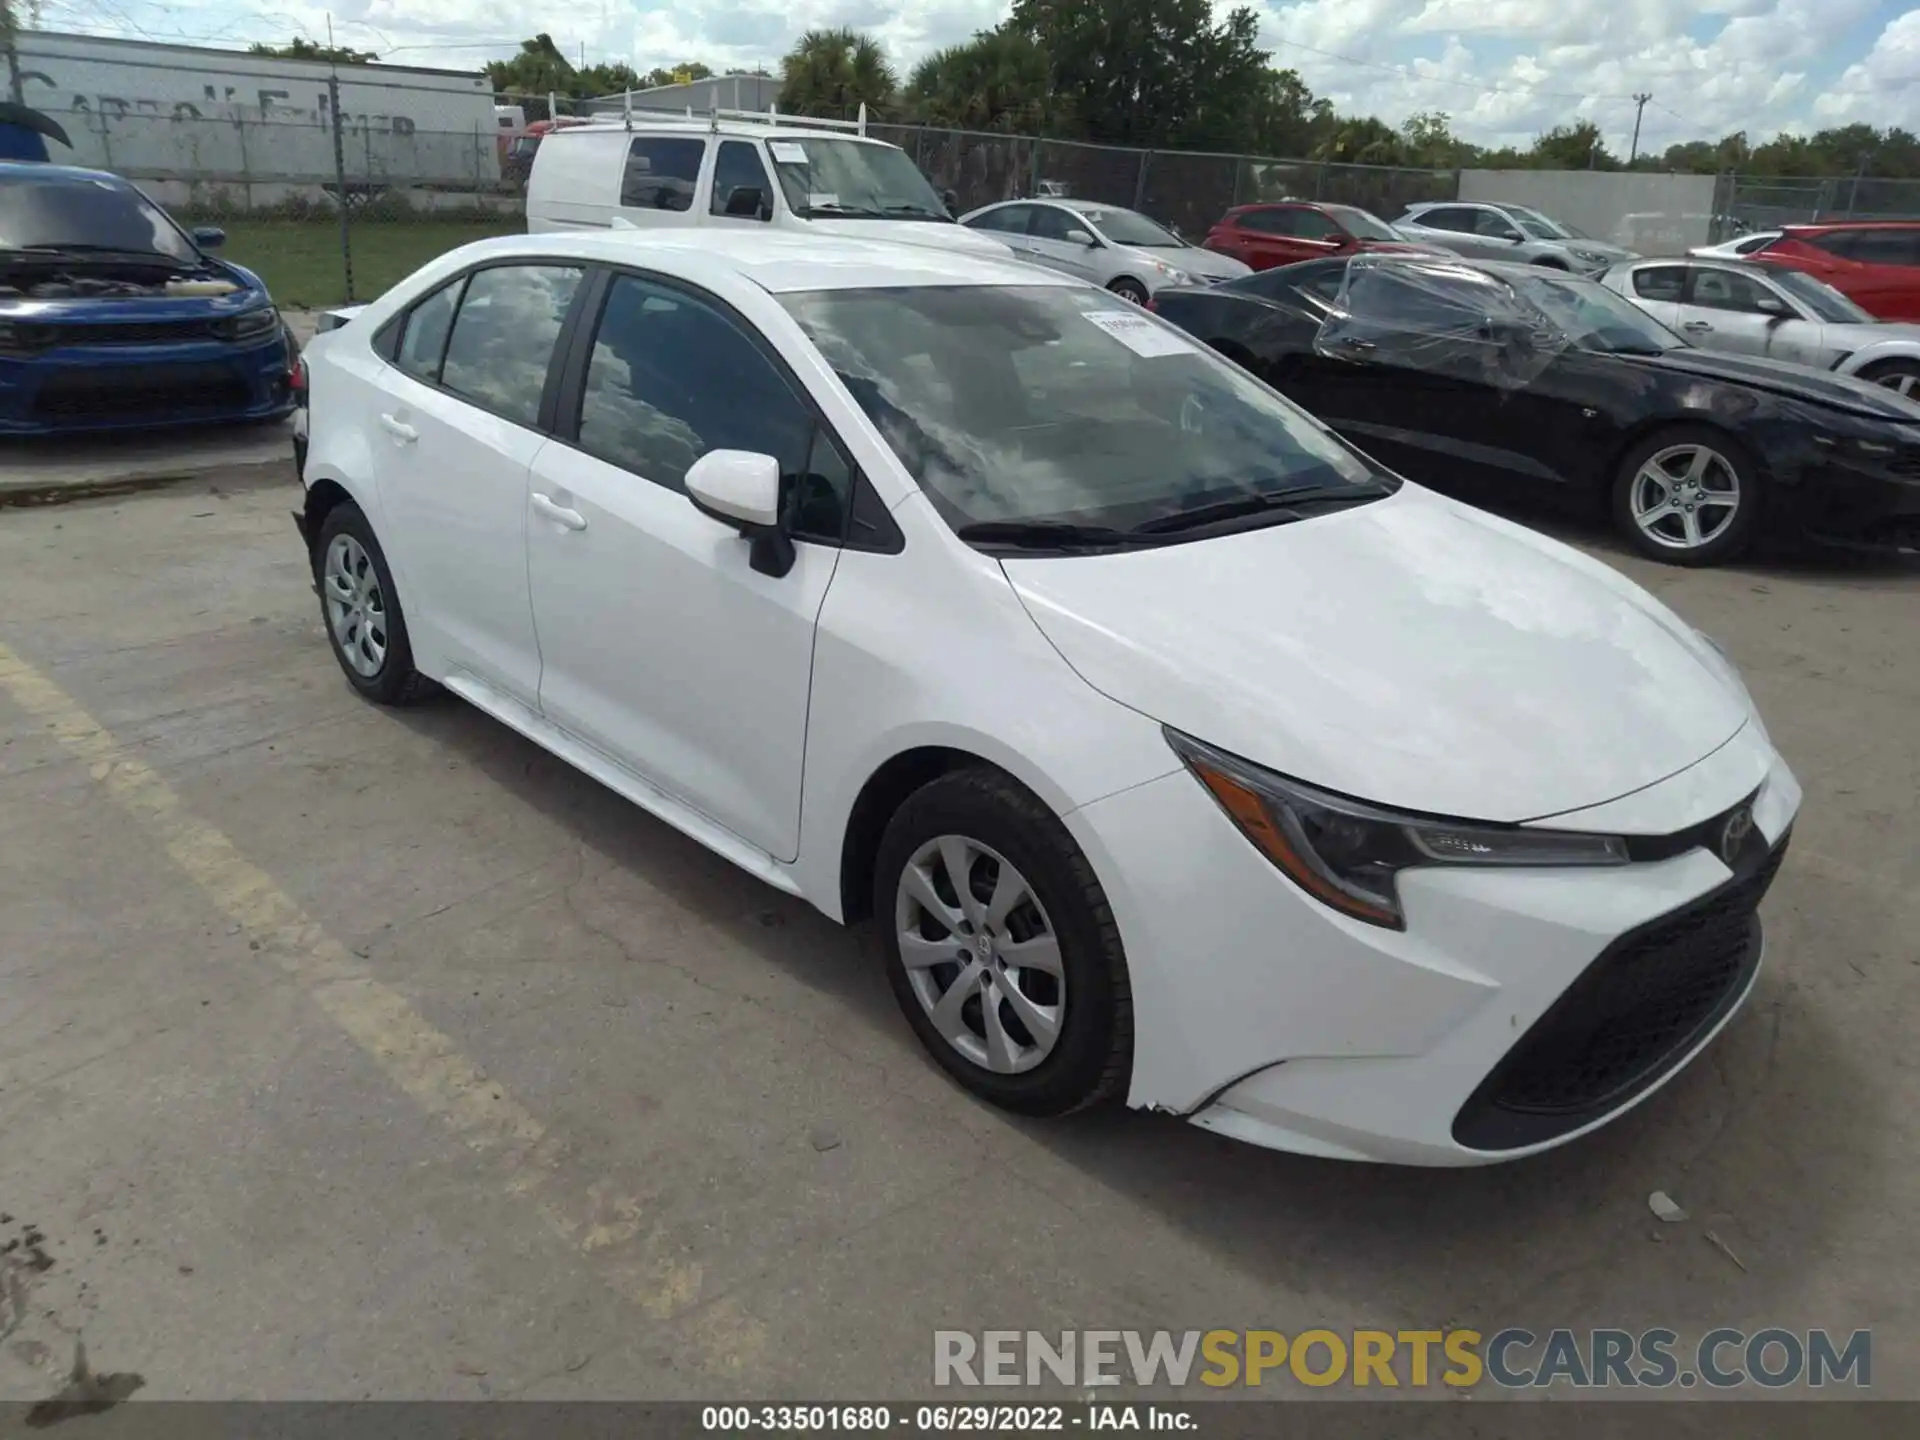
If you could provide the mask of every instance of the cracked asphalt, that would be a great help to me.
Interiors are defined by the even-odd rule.
[[[0,1243],[39,1237],[0,1255],[0,1401],[60,1393],[82,1338],[93,1369],[140,1398],[925,1396],[936,1328],[1673,1327],[1873,1328],[1875,1392],[1920,1399],[1915,1227],[1920,1197],[1920,1079],[1912,1052],[1920,984],[1920,574],[1851,561],[1794,559],[1706,574],[1647,566],[1576,533],[1728,646],[1808,791],[1792,854],[1766,905],[1770,950],[1756,997],[1705,1060],[1620,1124],[1552,1156],[1490,1170],[1432,1173],[1339,1165],[1252,1150],[1162,1117],[1115,1113],[1037,1125],[987,1110],[940,1078],[900,1020],[869,943],[747,877],[451,698],[398,714],[354,699],[329,656],[288,517],[294,486],[213,475],[204,485],[0,514],[0,777]],[[1648,1212],[1649,1192],[1666,1190],[1692,1218],[1664,1226]]]

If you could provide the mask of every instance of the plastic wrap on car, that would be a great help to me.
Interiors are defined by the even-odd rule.
[[[1551,286],[1537,298],[1496,275],[1449,259],[1360,256],[1348,263],[1342,285],[1316,335],[1315,353],[1332,361],[1404,368],[1507,389],[1520,389],[1532,383],[1573,340],[1550,312]]]

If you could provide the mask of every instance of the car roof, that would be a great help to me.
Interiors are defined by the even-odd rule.
[[[1863,221],[1858,220],[1825,222],[1791,223],[1782,227],[1786,233],[1806,233],[1810,232],[1827,233],[1846,230],[1912,230],[1920,227],[1920,219]]]
[[[1109,211],[1139,214],[1130,207],[1102,202],[1097,200],[1065,197],[1051,197],[1043,203],[1056,204],[1080,213],[1087,213]]]
[[[107,171],[35,161],[0,160],[0,174],[30,174],[72,180],[108,180],[120,184],[130,184],[124,177]]]
[[[870,136],[804,124],[760,122],[661,112],[635,111],[630,122],[624,113],[587,117],[587,123],[565,126],[549,133],[573,135],[616,133],[654,133],[661,132],[698,135],[712,133],[731,138],[831,139],[898,148],[889,142]]]
[[[690,272],[719,265],[771,293],[934,286],[1074,286],[1085,282],[1014,260],[898,241],[804,234],[779,230],[661,227],[611,230],[547,232],[499,237],[467,248],[495,259],[521,255],[584,259],[609,264],[646,264],[650,256],[667,265],[680,260]]]

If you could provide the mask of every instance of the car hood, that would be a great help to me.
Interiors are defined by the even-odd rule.
[[[1013,252],[1004,242],[957,223],[895,220],[813,218],[805,222],[811,227],[826,233],[862,239],[891,241],[1005,259],[1013,257]]]
[[[1704,643],[1681,620],[1615,571],[1558,543],[1408,484],[1392,497],[1316,518],[1166,547],[1113,554],[1002,560],[1004,570],[1038,625],[1082,679],[1113,699],[1188,734],[1284,774],[1374,803],[1456,817],[1515,823],[1606,802],[1680,772],[1715,750],[1747,723],[1747,707],[1705,660]]]
[[[1250,267],[1236,259],[1197,247],[1190,247],[1178,250],[1159,250],[1137,249],[1135,253],[1150,258],[1163,260],[1168,265],[1196,276],[1212,279],[1233,279],[1253,273]]]
[[[1911,425],[1920,422],[1920,404],[1884,386],[1787,361],[1688,347],[1664,352],[1658,356],[1631,356],[1617,357],[1637,365],[1697,375],[1716,380],[1747,385],[1776,394],[1844,410],[1857,415]]]

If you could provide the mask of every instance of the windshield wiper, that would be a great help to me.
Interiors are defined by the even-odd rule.
[[[951,223],[953,217],[943,212],[932,211],[921,205],[909,204],[888,204],[882,208],[887,215],[905,215],[917,218],[947,222]]]
[[[69,259],[135,261],[154,264],[177,265],[189,263],[157,250],[136,250],[84,243],[53,245],[42,244],[0,249],[0,258],[11,260],[17,258],[54,260]]]
[[[816,214],[829,215],[841,215],[868,218],[885,218],[886,212],[872,207],[846,205],[835,203],[808,204],[804,212],[808,217]]]
[[[996,520],[969,523],[958,528],[956,535],[967,542],[1038,549],[1055,549],[1086,546],[1137,546],[1153,542],[1139,532],[1065,521],[1041,520],[1022,521]]]
[[[1351,504],[1393,493],[1392,488],[1375,480],[1330,486],[1300,486],[1252,493],[1149,519],[1134,527],[1130,533],[1141,535],[1162,535],[1268,513],[1285,522],[1306,518],[1300,507],[1316,508],[1330,504]]]

